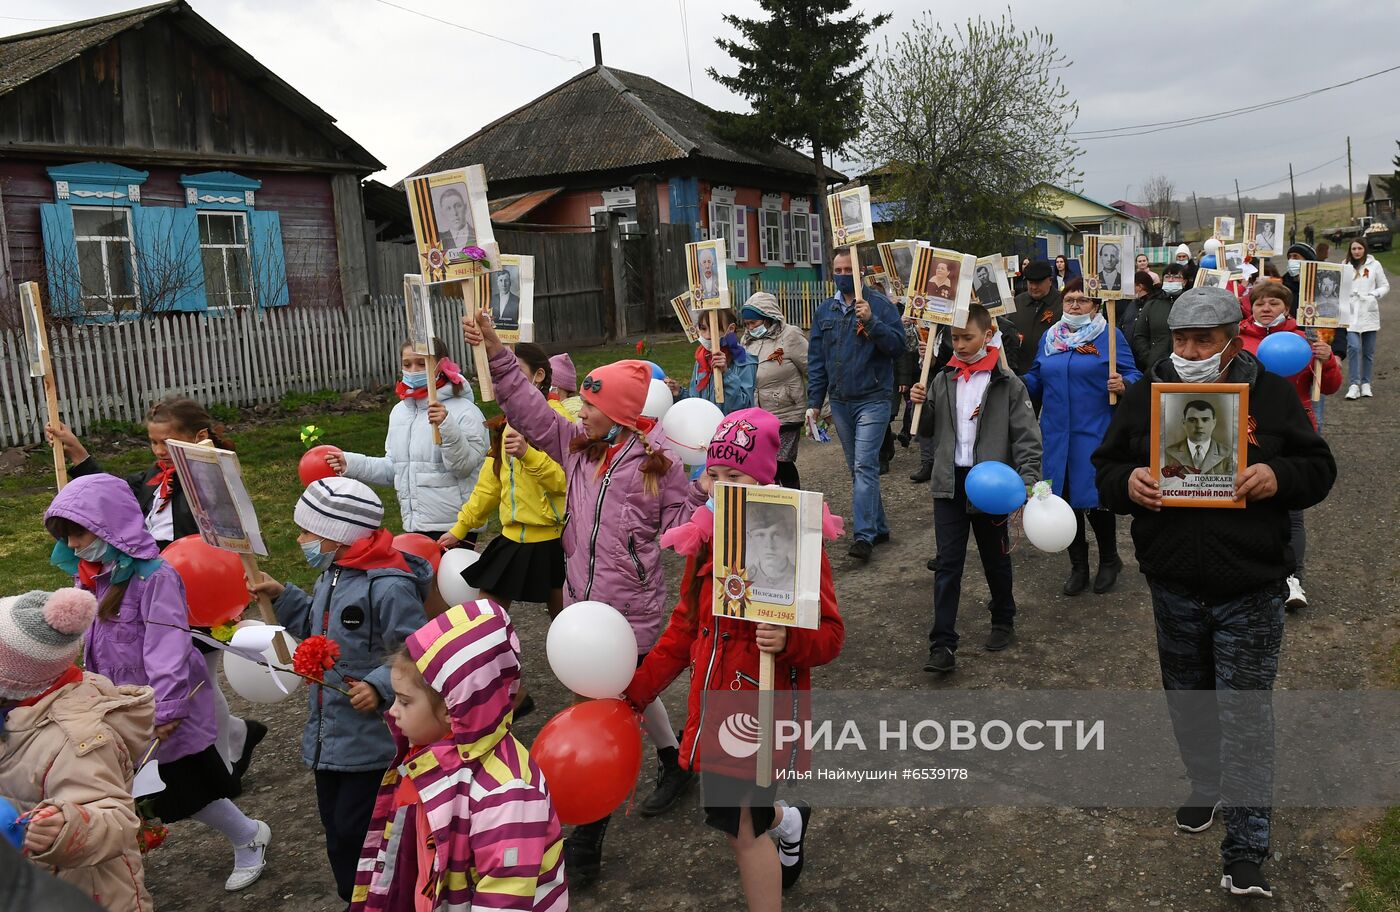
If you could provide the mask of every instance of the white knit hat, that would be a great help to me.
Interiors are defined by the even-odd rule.
[[[346,545],[355,543],[369,536],[381,527],[383,522],[383,506],[377,495],[366,484],[337,475],[312,482],[305,490],[297,502],[294,513],[294,521],[301,528],[324,539]]]
[[[1191,255],[1190,247],[1185,243],[1180,243],[1175,252],[1175,257],[1184,254],[1189,258]]]
[[[27,699],[43,692],[74,663],[79,651],[83,634],[91,625],[98,609],[93,593],[75,588],[64,588],[53,592],[33,591],[17,596],[0,598],[0,699],[15,700]]]

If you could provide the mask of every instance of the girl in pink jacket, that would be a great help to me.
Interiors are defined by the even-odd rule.
[[[580,384],[581,406],[577,424],[552,409],[519,369],[514,355],[501,343],[488,319],[463,318],[464,337],[469,344],[486,344],[497,399],[511,426],[563,467],[567,484],[564,547],[567,555],[565,605],[593,599],[610,605],[626,616],[636,636],[640,659],[654,646],[667,611],[667,593],[661,563],[660,534],[684,522],[708,498],[703,489],[688,480],[679,460],[668,454],[651,420],[640,416],[652,377],[646,362],[627,359],[592,370]],[[679,744],[659,697],[643,712],[643,724],[658,750],[659,772],[656,791],[641,803],[642,816],[655,816],[675,806],[694,777],[679,765]],[[602,844],[608,818],[576,828],[565,843],[571,881],[576,888],[589,884],[600,872]]]

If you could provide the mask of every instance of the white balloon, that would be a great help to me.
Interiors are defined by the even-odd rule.
[[[547,657],[551,668],[561,682],[572,692],[594,699],[615,698],[625,690],[636,670],[637,644],[631,625],[622,614],[609,605],[595,601],[585,601],[568,606],[551,622],[547,637]]]
[[[1025,505],[1022,516],[1023,528],[1027,539],[1038,549],[1053,553],[1065,550],[1075,538],[1077,525],[1073,509],[1064,499],[1051,493],[1031,497]]]
[[[249,660],[233,652],[225,652],[223,659],[224,673],[230,687],[241,697],[255,703],[279,703],[299,687],[302,679],[290,670],[290,663],[282,663],[277,660],[274,643],[263,652],[263,660],[280,670],[275,670]],[[239,629],[246,626],[263,626],[262,620],[242,620],[238,625]],[[284,632],[283,636],[288,645],[288,650],[293,651],[298,643],[294,638]]]
[[[646,400],[641,412],[643,416],[660,421],[672,406],[674,401],[671,391],[664,381],[652,378]]]
[[[454,548],[443,553],[437,572],[437,581],[438,591],[447,605],[453,607],[474,601],[479,598],[479,590],[471,586],[462,578],[461,573],[479,560],[480,555],[473,551],[465,548]]]
[[[711,439],[724,417],[723,412],[713,402],[698,398],[688,398],[675,403],[662,420],[662,427],[672,447],[687,465],[700,465],[704,463],[707,450]]]

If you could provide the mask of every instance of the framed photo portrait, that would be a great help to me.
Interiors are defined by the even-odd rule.
[[[1341,263],[1330,263],[1315,261],[1305,261],[1302,265],[1299,278],[1300,298],[1297,309],[1297,321],[1299,325],[1314,328],[1335,328],[1339,326],[1340,304],[1343,294],[1350,294],[1347,271]]]
[[[919,242],[910,240],[897,240],[892,242],[885,242],[878,245],[879,254],[889,288],[891,300],[895,303],[902,304],[907,300],[909,285],[912,275],[914,257]]]
[[[1021,275],[1022,264],[1019,256],[1012,255],[1004,258],[1004,267],[1008,276],[1015,278]]]
[[[1232,216],[1218,216],[1214,218],[1213,235],[1216,239],[1223,241],[1233,241],[1235,238],[1236,224],[1236,218]]]
[[[1245,503],[1234,496],[1235,475],[1247,466],[1248,418],[1248,384],[1230,383],[1201,384],[1171,383],[1153,383],[1152,391],[1151,447],[1152,461],[1151,471],[1161,486],[1164,506],[1244,508]]]
[[[24,282],[19,285],[19,295],[25,345],[25,357],[30,377],[42,377],[47,373],[48,355],[48,343],[40,293],[36,282]]]
[[[404,295],[406,314],[408,344],[416,354],[427,356],[433,354],[432,345],[434,334],[432,313],[430,303],[430,288],[422,279],[421,275],[413,274],[404,274]]]
[[[1246,213],[1245,218],[1244,235],[1243,240],[1246,244],[1248,254],[1261,257],[1283,255],[1287,246],[1285,238],[1285,216],[1280,213]]]
[[[815,492],[722,483],[715,485],[714,591],[716,614],[761,623],[815,629],[819,624],[822,494]],[[729,442],[740,447],[743,439],[736,434]]]
[[[975,257],[921,243],[915,253],[910,289],[911,315],[921,322],[932,324],[964,326],[972,297],[972,287],[976,262]]]
[[[1242,280],[1246,255],[1245,244],[1241,243],[1221,244],[1220,251],[1219,263],[1229,274],[1230,280]]]
[[[698,343],[699,335],[695,320],[695,316],[692,310],[693,299],[690,292],[671,298],[671,304],[677,320],[688,341],[692,344]]]
[[[1228,269],[1213,269],[1199,268],[1194,281],[1193,287],[1212,287],[1225,288],[1231,277]]]
[[[533,342],[533,312],[534,257],[502,253],[499,258],[499,268],[487,277],[489,296],[486,303],[499,336],[504,343]]]
[[[834,193],[827,196],[827,208],[832,231],[833,246],[840,247],[856,245],[875,240],[873,229],[873,220],[868,186],[863,185]]]
[[[698,311],[726,309],[731,306],[726,263],[726,245],[723,237],[686,244],[687,270],[692,294]]]
[[[972,295],[972,300],[983,305],[993,317],[1000,316],[1007,312],[1014,304],[1010,281],[1005,270],[1005,258],[999,255],[978,258],[975,262]]]
[[[169,440],[167,447],[203,540],[209,545],[238,553],[266,556],[267,552],[254,508],[241,475],[241,469],[237,455],[233,451]]]
[[[423,280],[430,284],[468,279],[496,268],[499,252],[490,219],[485,171],[481,165],[472,165],[467,168],[410,178],[404,181]]]
[[[1132,266],[1136,259],[1133,239],[1127,236],[1099,234],[1083,236],[1085,244],[1081,262],[1085,293],[1090,297],[1102,300],[1116,300],[1133,297],[1134,289]]]

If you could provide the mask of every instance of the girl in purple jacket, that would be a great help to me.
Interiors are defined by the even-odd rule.
[[[708,496],[688,479],[679,460],[669,456],[654,432],[656,424],[640,415],[652,377],[647,363],[628,359],[592,370],[580,385],[581,405],[578,424],[555,412],[519,369],[515,356],[501,343],[488,319],[463,318],[464,337],[469,344],[486,344],[497,399],[511,426],[563,467],[567,483],[564,546],[566,556],[565,605],[594,599],[612,606],[627,618],[636,636],[640,660],[655,644],[668,609],[659,542],[660,534],[684,522]],[[641,805],[642,816],[655,816],[675,806],[694,777],[679,765],[679,745],[663,704],[657,698],[643,712],[643,724],[658,750],[658,787]],[[566,864],[572,886],[584,887],[598,876],[607,818],[575,828],[566,841]]]
[[[51,561],[74,576],[77,585],[98,598],[98,615],[87,635],[84,650],[84,669],[108,677],[114,684],[151,686],[155,697],[155,753],[166,788],[150,798],[154,812],[165,824],[191,817],[221,832],[234,846],[234,870],[224,883],[227,891],[243,890],[259,879],[271,833],[265,822],[250,819],[231,802],[237,783],[215,748],[214,685],[188,631],[188,612],[183,581],[174,568],[160,558],[134,494],[124,480],[104,473],[77,477],[58,494],[45,514],[45,526],[56,540]]]

